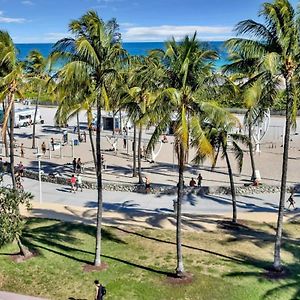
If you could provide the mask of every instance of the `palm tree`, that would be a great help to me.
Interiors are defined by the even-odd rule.
[[[22,65],[17,59],[17,51],[15,46],[9,34],[4,31],[0,31],[0,99],[2,102],[6,98],[7,102],[7,106],[5,112],[2,128],[2,139],[5,144],[6,142],[6,132],[9,124],[10,148],[10,164],[12,180],[13,187],[16,188],[16,184],[14,170],[14,120],[15,110],[14,106],[15,96],[22,98],[22,84],[23,70]]]
[[[129,79],[129,84],[130,88],[125,92],[122,103],[122,106],[128,113],[129,118],[132,120],[135,128],[138,127],[138,170],[139,184],[143,183],[141,167],[141,158],[142,154],[141,150],[142,136],[143,127],[149,124],[148,112],[152,105],[155,99],[156,95],[156,91],[158,87],[156,79],[157,73],[157,66],[153,62],[151,57],[133,57],[131,60],[131,75]],[[135,138],[134,141],[135,144]]]
[[[176,274],[180,277],[184,275],[184,269],[182,253],[181,218],[181,205],[184,193],[183,188],[183,175],[186,163],[186,159],[190,145],[196,148],[196,155],[198,159],[202,158],[208,155],[213,157],[213,148],[206,136],[203,126],[204,121],[208,116],[205,111],[210,111],[210,117],[214,118],[217,115],[211,114],[211,107],[209,103],[204,104],[203,100],[207,95],[203,96],[205,90],[209,89],[210,84],[208,82],[212,69],[211,61],[217,57],[217,53],[203,47],[196,39],[196,33],[192,38],[186,37],[178,44],[174,39],[166,43],[166,51],[155,51],[151,54],[161,60],[161,76],[155,79],[159,81],[158,85],[164,87],[160,93],[151,110],[151,121],[156,123],[156,128],[148,144],[148,149],[152,149],[159,137],[168,127],[171,124],[172,118],[177,117],[174,125],[175,133],[175,149],[178,160],[178,182],[176,228],[176,245],[177,261]]]
[[[32,50],[28,55],[25,61],[25,67],[27,78],[28,83],[32,85],[37,92],[37,97],[35,105],[35,110],[33,122],[32,141],[32,149],[36,148],[36,129],[37,115],[39,103],[41,96],[42,91],[45,91],[48,83],[54,81],[50,81],[51,64],[49,59],[44,57],[38,50]]]
[[[248,144],[248,138],[244,135],[233,132],[241,126],[237,118],[230,114],[225,112],[224,114],[224,118],[218,120],[218,124],[211,123],[206,126],[210,127],[209,132],[210,140],[215,149],[217,149],[213,164],[213,169],[215,166],[221,150],[222,152],[222,158],[225,158],[227,166],[229,179],[230,183],[230,187],[232,199],[232,206],[233,212],[232,219],[232,223],[237,224],[237,214],[236,193],[235,188],[232,168],[228,152],[230,145],[238,165],[238,171],[241,172],[243,164],[243,151],[239,145],[239,141],[240,142]]]
[[[283,82],[283,87],[286,97],[286,117],[282,168],[281,187],[276,235],[274,251],[274,261],[273,266],[276,271],[282,271],[281,257],[280,254],[281,246],[285,197],[288,166],[288,160],[290,133],[291,126],[295,118],[297,106],[297,98],[295,92],[296,77],[298,76],[299,60],[299,21],[295,12],[291,4],[288,0],[275,0],[272,2],[267,2],[262,5],[260,15],[266,21],[262,24],[252,20],[246,20],[237,24],[236,31],[238,35],[247,35],[247,38],[235,38],[228,41],[227,46],[235,52],[242,53],[245,58],[252,59],[256,62],[255,66],[257,69],[256,77],[264,81],[268,82],[269,78],[266,79],[265,75],[272,73],[272,79],[276,80],[281,79]]]
[[[98,202],[96,239],[95,258],[94,262],[95,266],[101,266],[101,239],[102,207],[103,200],[102,191],[102,177],[101,154],[101,110],[104,106],[104,103],[108,102],[107,88],[107,84],[116,73],[114,67],[115,63],[124,53],[118,40],[118,36],[115,31],[116,27],[111,25],[113,23],[106,23],[93,11],[89,11],[79,19],[71,22],[68,28],[75,38],[66,38],[57,42],[54,49],[53,56],[57,56],[67,60],[65,67],[66,73],[76,81],[84,82],[85,80],[93,82],[96,98],[97,121],[96,122],[96,158],[97,166],[96,170],[97,180],[98,194],[97,198]]]

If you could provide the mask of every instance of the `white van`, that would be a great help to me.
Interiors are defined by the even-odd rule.
[[[24,127],[28,126],[33,123],[35,111],[35,108],[21,108],[15,110],[14,126],[17,127]],[[37,114],[36,123],[43,123],[43,121],[40,115],[39,109],[38,111],[37,109]]]

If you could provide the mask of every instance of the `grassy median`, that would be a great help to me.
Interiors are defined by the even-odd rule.
[[[103,260],[108,266],[107,270],[90,272],[83,271],[86,265],[93,262],[95,228],[90,226],[40,219],[28,219],[23,242],[39,255],[17,264],[10,255],[18,250],[15,244],[0,249],[0,289],[53,299],[93,299],[94,291],[93,280],[98,279],[106,286],[107,292],[106,299],[245,299],[300,299],[300,229],[298,223],[286,224],[283,248],[283,259],[288,269],[287,277],[277,280],[268,278],[266,269],[272,262],[274,227],[268,224],[260,225],[249,222],[238,229],[222,227],[215,231],[183,232],[184,242],[184,259],[186,271],[193,274],[192,282],[187,284],[179,284],[173,281],[171,276],[176,265],[175,258],[175,232],[163,230],[141,229],[125,227],[119,228],[105,227],[103,231]]]

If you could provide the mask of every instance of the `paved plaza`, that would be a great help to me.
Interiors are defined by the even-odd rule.
[[[76,119],[70,120],[68,129],[69,143],[54,151],[47,151],[42,158],[42,169],[47,174],[54,172],[70,177],[73,172],[71,164],[73,157],[80,158],[84,165],[84,180],[95,181],[95,173],[90,144],[86,127],[86,114],[80,113],[80,129],[87,132],[87,142],[72,147],[70,141],[77,139],[77,134],[73,132],[76,125]],[[263,183],[280,186],[282,157],[282,135],[284,127],[284,117],[272,116],[269,130],[261,143],[261,153],[255,153],[256,168],[260,171]],[[118,140],[118,152],[109,151],[112,147],[109,141],[112,131],[104,131],[101,140],[105,163],[105,168],[103,178],[105,182],[115,183],[119,182],[128,183],[137,183],[137,178],[132,178],[132,139],[133,133],[131,128],[128,135],[127,149],[123,149],[123,140],[121,136]],[[167,143],[162,144],[158,143],[154,152],[158,153],[155,163],[151,163],[143,159],[142,164],[143,176],[148,176],[152,183],[164,184],[172,186],[176,185],[178,180],[176,158],[173,148],[173,137],[169,134]],[[211,168],[211,161],[207,160],[201,165],[194,165],[192,161],[194,152],[191,148],[189,163],[186,168],[185,175],[185,184],[188,184],[191,178],[196,178],[201,171],[204,186],[229,186],[229,182],[225,160],[219,160],[213,172]],[[21,160],[28,170],[37,170],[36,149],[31,149],[32,142],[31,137],[32,127],[23,127],[15,129],[16,142],[17,146],[15,152],[17,165]],[[37,125],[37,143],[40,147],[43,141],[48,146],[52,137],[57,144],[62,142],[64,129],[53,126],[56,107],[40,107],[40,114],[46,123]],[[299,183],[300,153],[300,136],[297,131],[292,133],[289,161],[288,184],[293,185]],[[237,166],[232,155],[230,156],[235,174],[235,182],[237,186],[249,183],[251,172],[249,153],[245,150],[242,174],[237,173]],[[143,130],[144,147],[150,138],[153,128]],[[24,158],[20,157],[20,143],[24,143],[25,151]]]

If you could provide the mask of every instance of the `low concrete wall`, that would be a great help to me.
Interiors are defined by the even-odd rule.
[[[194,195],[213,194],[226,195],[231,194],[230,187],[220,186],[205,186],[201,187],[185,187],[185,194],[196,194]],[[280,191],[280,186],[274,186],[262,184],[258,186],[236,186],[236,194],[239,195],[251,194],[268,193],[275,193]],[[109,191],[132,192],[141,193],[145,193],[145,184],[133,184],[111,183],[103,182],[103,189]],[[168,185],[156,184],[151,185],[150,193],[156,194],[177,195],[177,187]],[[48,182],[63,185],[70,185],[70,178],[65,177],[61,176],[51,177],[47,175],[43,174],[41,177],[43,182]],[[38,173],[32,171],[24,170],[24,176],[31,179],[38,180]],[[83,188],[88,189],[96,189],[97,187],[96,183],[88,181],[83,181]],[[292,188],[290,186],[289,190]]]

